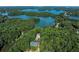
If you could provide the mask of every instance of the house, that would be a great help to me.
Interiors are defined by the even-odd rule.
[[[35,46],[33,47],[39,46],[39,41],[32,41],[31,43],[30,41],[30,46]]]
[[[40,33],[37,33],[36,36],[35,41],[30,42],[30,46],[35,46],[33,47],[39,46],[40,42]]]
[[[40,33],[37,33],[36,36],[35,40],[38,41],[40,40]]]
[[[60,23],[57,23],[55,27],[58,28]]]
[[[79,29],[78,30],[77,28],[76,33],[79,34]]]

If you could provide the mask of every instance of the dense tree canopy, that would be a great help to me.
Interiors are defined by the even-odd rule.
[[[37,47],[31,46],[30,43],[35,41],[36,35],[38,33],[40,33],[41,37],[40,35],[40,42],[39,40],[40,44],[39,45],[41,53],[42,52],[51,52],[49,51],[56,52],[73,52],[71,51],[75,52],[79,51],[79,20],[76,21],[76,20],[69,19],[68,17],[64,15],[64,13],[57,15],[51,13],[45,12],[21,12],[22,9],[18,8],[20,9],[17,8],[13,9],[3,8],[2,8],[1,7],[0,12],[5,13],[3,12],[9,11],[9,14],[6,16],[2,16],[0,13],[0,51],[13,52],[18,52],[31,51],[29,50],[34,51],[36,51]],[[51,17],[55,18],[56,23],[54,24],[56,25],[51,26],[41,27],[39,28],[35,26],[36,24],[40,22],[40,18],[38,17]],[[78,16],[79,14],[78,10],[79,10],[79,9],[74,9],[72,11],[72,8],[66,9],[62,7],[60,8],[52,8],[46,7],[48,8],[43,8],[41,7],[40,9],[38,8],[40,10],[50,10],[54,9],[63,10],[67,11],[67,14],[71,16]],[[32,16],[32,18],[26,19],[25,20],[18,18],[14,18],[12,19],[8,17],[8,15],[12,16],[23,15]],[[56,27],[58,23],[59,23],[58,27]]]

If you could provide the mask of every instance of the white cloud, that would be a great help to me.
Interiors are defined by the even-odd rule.
[[[36,6],[44,6],[44,5],[48,6],[52,5],[50,6],[59,6],[64,5],[69,6],[73,5],[72,6],[74,5],[77,6],[78,5],[79,6],[78,0],[0,0],[0,6],[33,6],[31,5]]]

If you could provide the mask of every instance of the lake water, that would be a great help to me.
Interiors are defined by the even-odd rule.
[[[65,14],[63,15],[66,17],[67,17],[72,20],[79,20],[79,16],[72,16]]]
[[[39,18],[41,20],[34,26],[38,27],[42,27],[55,25],[55,19],[51,17],[40,17],[36,17]],[[20,11],[25,12],[46,12],[51,13],[57,15],[58,15],[65,12],[64,10],[44,10],[32,9],[24,9]],[[30,18],[37,18],[35,17],[37,16],[28,16],[24,15],[12,16],[8,15],[9,12],[1,13],[0,11],[0,15],[6,16],[4,15],[6,15],[10,18],[18,18],[24,20],[26,20]],[[79,20],[79,17],[73,16],[65,16],[68,17],[70,19]]]
[[[41,20],[34,26],[39,27],[52,26],[55,24],[55,19],[51,17],[42,17],[30,16],[23,15],[13,16],[9,16],[7,11],[6,13],[2,13],[3,16],[7,15],[8,17],[8,18],[12,19],[15,18],[16,20],[16,18],[24,20],[28,20],[30,18],[39,18]],[[39,10],[33,9],[35,10],[29,9],[25,10],[22,11],[34,12],[39,12]],[[47,12],[45,11],[40,11],[43,12]],[[54,11],[56,12],[55,9]],[[53,13],[52,10],[51,12]],[[59,13],[60,13],[60,12],[59,11]],[[58,13],[57,12],[57,14],[58,14]]]
[[[0,12],[0,15],[4,16],[8,15],[9,12]]]
[[[39,27],[51,26],[55,24],[55,19],[51,17],[40,17],[28,16],[24,15],[20,15],[18,16],[8,16],[8,17],[13,19],[14,18],[22,19],[23,20],[27,20],[31,18],[39,18],[41,20],[34,26]]]
[[[79,16],[69,16],[69,19],[75,20],[79,20]]]
[[[42,27],[55,25],[55,19],[51,17],[39,17],[40,19],[40,21],[37,25],[36,23],[36,27]]]
[[[52,10],[48,12],[54,14],[56,15],[58,15],[65,12],[62,10]]]
[[[25,9],[20,11],[24,12],[39,12],[39,10],[37,9]],[[40,12],[41,12],[41,11],[40,10]]]
[[[31,18],[30,16],[23,15],[20,15],[16,16],[7,16],[12,19],[15,18],[23,19],[23,20]]]
[[[51,13],[57,15],[62,14],[60,13],[64,13],[64,11],[62,10],[44,10],[32,9],[25,9],[20,11],[25,12],[46,12]]]

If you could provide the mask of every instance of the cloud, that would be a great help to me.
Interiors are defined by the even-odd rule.
[[[72,5],[76,6],[79,5],[78,1],[76,0],[0,0],[0,6],[61,6],[61,5],[65,6],[63,5],[68,6],[72,6],[70,5],[74,6]]]

